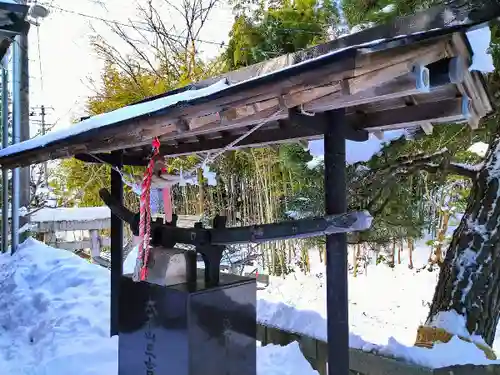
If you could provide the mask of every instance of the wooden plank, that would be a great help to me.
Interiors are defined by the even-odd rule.
[[[396,128],[401,125],[406,124],[419,124],[433,122],[438,122],[455,121],[463,117],[462,110],[462,98],[450,99],[438,102],[415,105],[367,114],[364,119],[358,122],[358,127],[368,129],[373,129]]]
[[[484,365],[477,365],[468,364],[464,365],[459,365],[437,368],[433,371],[433,375],[500,375],[500,366],[496,364]]]
[[[259,145],[263,146],[272,143],[276,143],[294,141],[322,135],[324,131],[321,126],[313,126],[309,127],[290,127],[285,131],[278,129],[257,131],[245,138],[234,146],[228,149],[233,150],[245,147],[255,147]],[[221,150],[241,136],[235,135],[219,139],[208,140],[201,144],[189,144],[181,143],[175,146],[161,146],[161,153],[166,155],[177,156],[185,155],[202,151],[206,149],[213,151]]]
[[[416,365],[407,363],[400,360],[393,359],[355,349],[351,349],[349,355],[350,370],[358,372],[367,375],[432,375],[432,369],[426,368]]]
[[[84,221],[80,221],[76,220],[72,221],[60,221],[56,222],[52,221],[42,222],[38,222],[36,227],[32,230],[35,232],[42,233],[47,233],[48,236],[55,232],[62,231],[87,230],[95,230],[110,229],[110,219],[98,219],[100,220]],[[178,227],[192,227],[194,223],[200,220],[200,215],[178,215]]]
[[[420,125],[421,129],[423,130],[426,135],[432,135],[433,131],[433,126],[431,122],[422,122]],[[417,105],[418,103],[417,99],[414,97],[412,95],[409,99],[412,104]]]
[[[476,71],[474,75],[467,69],[464,73],[464,81],[458,84],[457,85],[458,90],[462,95],[472,99],[472,106],[470,110],[470,116],[467,121],[472,130],[478,129],[481,118],[492,111],[492,106],[489,98],[482,84],[480,84],[480,79]],[[465,37],[459,33],[453,33],[451,42],[447,46],[451,53],[462,56],[466,59],[467,67],[472,63],[472,57],[466,44]]]
[[[397,48],[384,50],[377,53],[373,53],[368,49],[357,58],[355,71],[352,77],[358,77],[364,75],[365,79],[369,79],[373,82],[377,82],[381,74],[383,68],[393,67],[394,78],[405,73],[413,66],[418,65],[425,66],[441,59],[449,56],[446,46],[451,38],[448,34],[437,40],[433,40]],[[382,82],[388,80],[384,78]]]
[[[432,135],[433,131],[433,127],[431,123],[429,122],[425,122],[420,125],[422,129],[426,135]]]
[[[402,105],[396,108],[364,114],[351,113],[347,115],[348,124],[354,128],[366,129],[370,131],[394,129],[419,126],[434,122],[460,121],[464,119],[461,106],[461,98],[448,99],[424,103],[413,106]],[[285,130],[269,130],[257,131],[227,150],[233,150],[248,147],[257,147],[275,143],[295,141],[301,139],[320,139],[323,134],[323,129],[317,125],[314,117],[310,117],[308,124],[295,127],[291,126]],[[229,136],[219,139],[207,140],[203,143],[186,144],[182,143],[175,146],[161,146],[162,154],[173,156],[180,156],[203,151],[215,151],[222,150],[239,136]],[[379,132],[374,135],[384,137]]]
[[[304,105],[304,109],[308,111],[316,111],[320,112],[332,109],[353,106],[374,101],[381,101],[423,92],[416,88],[416,79],[410,72],[415,63],[428,64],[449,56],[445,49],[447,39],[435,44],[419,48],[410,49],[405,56],[395,55],[393,51],[387,54],[386,59],[391,58],[396,61],[396,65],[387,65],[387,62],[380,58],[372,63],[386,66],[371,73],[369,69],[374,69],[371,64],[369,68],[362,65],[366,63],[365,57],[370,55],[363,55],[359,60],[360,67],[368,73],[356,78],[345,79],[350,93],[355,95],[346,95],[340,84],[336,83],[315,88],[309,88],[301,92],[297,87],[292,94],[283,96],[284,105],[289,108],[293,106]],[[249,125],[269,116],[280,108],[279,99],[271,98],[266,101],[251,103],[223,112],[220,118],[225,118],[226,122],[248,120]],[[216,121],[207,125],[203,130],[222,130],[230,124],[223,125],[221,121]],[[259,112],[254,108],[258,103],[268,111]],[[172,139],[168,134],[160,138],[165,140]],[[284,115],[279,115],[275,118],[284,118]],[[382,85],[389,81],[387,85]]]
[[[269,122],[287,118],[288,114],[284,111],[279,112],[279,106],[276,106],[257,113],[251,116],[246,117],[224,125],[217,123],[209,124],[203,127],[190,132],[189,134],[198,136],[215,132],[227,131],[257,124],[263,121],[262,116]],[[177,140],[179,142],[180,140],[184,141],[186,134],[176,135],[172,135],[168,134],[160,137],[160,141],[164,142],[173,139]]]
[[[480,81],[480,73],[476,72],[469,72],[467,69],[467,74],[466,78],[469,83],[470,81],[470,89],[474,91],[476,95],[480,98],[482,107],[486,110],[487,113],[491,112],[493,109],[491,101],[485,88]],[[451,45],[457,55],[465,56],[469,63],[468,67],[472,62],[472,57],[467,46],[466,38],[464,34],[456,32],[452,36]]]
[[[417,365],[408,363],[403,361],[351,348],[349,352],[349,358],[350,370],[355,373],[359,373],[365,375],[432,375],[434,370]],[[290,342],[294,341],[298,341],[303,355],[320,374],[326,374],[328,358],[327,343],[323,341],[308,337],[305,335],[288,332],[277,328],[266,327],[264,324],[258,323],[257,331],[260,332],[266,331],[271,333],[266,336],[265,344],[286,345]]]
[[[268,344],[267,337],[267,333],[266,331],[267,329],[268,328],[263,325],[259,324],[257,324],[256,331],[256,339],[261,342],[262,346],[266,346]]]
[[[71,221],[49,222],[40,222],[35,230],[35,231],[40,233],[53,232],[75,231],[78,230],[95,230],[110,229],[110,219],[98,219],[100,220],[86,221]]]
[[[415,75],[412,72],[398,77],[378,86],[368,88],[352,95],[342,95],[338,93],[331,94],[312,101],[304,105],[304,109],[308,111],[324,111],[361,105],[375,101],[380,102],[390,99],[400,98],[405,96],[424,93],[422,90],[417,88]]]
[[[291,88],[288,94],[282,95],[283,106],[290,108],[305,104],[313,100],[333,93],[338,97],[353,95],[372,87],[380,85],[410,72],[415,64],[426,65],[448,56],[445,47],[448,40],[446,39],[438,43],[418,48],[414,48],[401,55],[388,50],[380,56],[372,58],[372,54],[360,54],[356,60],[356,69],[352,78],[344,78],[348,88],[348,92],[342,89],[342,85],[338,82],[312,87],[310,82],[302,87]],[[223,122],[230,122],[255,115],[259,112],[258,107],[265,109],[273,108],[280,109],[280,101],[275,97],[262,101],[250,103],[246,101],[244,105],[232,108],[222,112],[220,116],[203,116],[213,119],[212,124],[205,120],[204,125],[214,125],[218,124],[223,126]],[[329,77],[325,77],[322,82],[329,81]],[[419,91],[413,87],[414,93]],[[203,125],[195,127],[200,129]],[[375,100],[372,95],[371,100]],[[221,121],[222,117],[226,121]],[[343,78],[339,76],[335,78]]]
[[[90,231],[91,253],[92,258],[100,256],[100,252],[101,242],[99,236],[98,230],[94,229]]]

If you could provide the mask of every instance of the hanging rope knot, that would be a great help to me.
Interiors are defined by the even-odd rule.
[[[155,137],[152,142],[153,153],[154,152],[156,151],[153,151],[159,149],[160,145],[160,142],[158,138],[156,137]]]
[[[160,142],[158,138],[154,138],[152,142],[152,153],[145,172],[143,178],[141,189],[140,203],[139,244],[138,258],[136,264],[136,271],[134,274],[134,281],[144,281],[147,277],[147,269],[150,253],[151,218],[150,195],[152,177],[156,160],[159,154]]]

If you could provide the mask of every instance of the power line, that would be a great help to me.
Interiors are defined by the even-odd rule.
[[[99,21],[106,23],[110,23],[115,25],[153,33],[157,32],[150,27],[147,27],[147,23],[140,21],[130,21],[129,24],[115,20],[113,20],[84,13],[77,11],[65,9],[58,6],[53,5],[52,8],[59,11],[64,12],[82,17]],[[297,32],[309,34],[314,35],[323,35],[326,33],[323,31],[317,31],[298,28],[279,28],[280,31],[289,32]],[[212,40],[208,40],[204,39],[194,38],[194,40],[203,43],[207,44],[216,45],[220,47],[225,45],[224,41],[220,42]],[[174,39],[180,40],[185,38],[184,36],[170,33],[163,33],[166,35]],[[319,24],[313,23],[303,23],[317,26]],[[138,24],[145,25],[140,27]],[[330,26],[328,25],[321,25],[324,26]]]
[[[130,24],[124,23],[116,20],[112,20],[80,12],[66,9],[54,5],[50,8],[64,12],[80,16],[86,18],[100,21],[106,23],[110,23],[115,25],[120,26],[131,28],[152,33],[155,33],[155,31],[149,27],[139,26],[130,21]],[[203,43],[221,46],[225,44],[223,41],[219,42],[211,40],[207,40],[196,38],[193,40]],[[180,40],[185,38],[185,36],[168,33],[163,33],[166,35],[174,39]],[[137,20],[136,23],[140,23],[145,24]]]
[[[40,43],[40,34],[39,30],[40,28],[38,25],[36,29],[37,34],[37,38],[38,56],[39,62],[40,82],[40,90],[43,97],[44,91],[43,73],[42,64],[41,48]]]

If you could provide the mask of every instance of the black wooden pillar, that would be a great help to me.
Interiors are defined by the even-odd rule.
[[[349,375],[349,336],[348,313],[348,271],[347,242],[346,233],[326,235],[326,264],[327,286],[327,315],[328,359],[329,363],[328,370],[328,375]],[[345,108],[325,113],[324,152],[325,176],[325,210],[327,215],[344,213],[347,209],[346,176],[346,143],[347,125],[345,119]]]
[[[120,287],[121,279],[123,272],[123,222],[115,215],[111,213],[111,328],[111,336],[117,335],[119,331],[118,318]],[[123,204],[123,183],[119,173],[112,169],[111,172],[111,195],[121,204]],[[122,151],[116,151],[112,153],[113,164],[119,168],[122,168]]]

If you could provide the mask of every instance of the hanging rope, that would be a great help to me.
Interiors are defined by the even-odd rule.
[[[151,185],[156,163],[158,159],[160,144],[159,138],[155,138],[152,142],[152,149],[147,168],[144,174],[140,188],[140,212],[139,235],[139,249],[133,279],[135,281],[144,281],[147,277],[147,265],[149,260],[150,250],[151,208]],[[211,163],[222,154],[230,149],[278,115],[283,111],[280,109],[228,144],[213,155],[208,154],[201,164],[194,167],[189,173],[195,172],[198,168],[202,168]],[[182,169],[180,176],[167,174],[164,167],[158,175],[161,180],[161,185],[165,184],[169,189],[183,180],[184,177]],[[139,187],[133,176],[125,174],[121,169],[111,164],[111,168],[120,174],[124,183],[130,187],[137,193],[139,193]],[[110,164],[95,155],[88,154],[92,157],[103,164]]]
[[[147,265],[149,260],[150,250],[151,211],[150,200],[150,195],[151,181],[156,159],[159,153],[160,142],[158,138],[155,138],[152,143],[152,151],[150,159],[142,181],[140,203],[139,241],[138,257],[134,274],[134,280],[144,281],[147,277]]]

